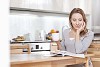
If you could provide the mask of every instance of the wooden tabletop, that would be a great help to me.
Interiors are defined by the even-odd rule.
[[[100,43],[92,43],[89,48],[100,48]]]
[[[11,54],[10,58],[11,57],[10,61],[11,59],[10,63],[11,61],[11,64],[17,64],[30,63],[38,62],[51,61],[59,60],[66,59],[71,59],[73,57],[52,57],[46,56],[42,56],[42,54],[40,55],[41,54],[36,55],[38,54]]]
[[[50,61],[54,61],[68,59],[72,59],[74,58],[69,56],[63,57],[56,57],[44,56],[44,54],[42,53],[33,53],[31,54],[11,54],[10,59],[10,63],[13,64],[17,64],[28,63],[39,62]],[[86,57],[91,56],[93,56],[93,54],[89,54],[85,55]]]

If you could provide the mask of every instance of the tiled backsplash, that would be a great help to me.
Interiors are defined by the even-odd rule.
[[[60,38],[62,35],[62,27],[66,25],[69,27],[69,23],[68,18],[67,16],[62,16],[58,15],[60,16],[56,15],[43,15],[39,14],[35,15],[37,14],[23,13],[24,14],[20,13],[11,13],[10,16],[10,37],[11,39],[16,37],[22,35],[29,33],[30,33],[30,40],[33,41],[35,40],[35,36],[38,36],[38,32],[42,30],[45,30],[46,34],[49,32],[50,32],[51,29],[55,29],[60,31]]]

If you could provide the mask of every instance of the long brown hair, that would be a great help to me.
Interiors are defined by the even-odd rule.
[[[72,16],[74,13],[78,13],[82,15],[83,19],[84,23],[85,21],[85,26],[83,31],[80,32],[80,36],[81,36],[85,35],[88,31],[86,27],[87,24],[87,20],[85,14],[83,10],[79,8],[74,8],[71,12],[69,16],[69,20],[71,27],[73,27],[72,24],[71,20]]]

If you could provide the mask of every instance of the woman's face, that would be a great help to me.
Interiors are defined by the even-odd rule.
[[[83,18],[82,15],[78,13],[74,13],[71,18],[71,22],[74,29],[76,30],[80,28],[83,24],[84,20],[83,22]]]

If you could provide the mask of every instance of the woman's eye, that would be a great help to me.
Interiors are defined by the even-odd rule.
[[[82,21],[82,19],[79,19],[79,21]]]
[[[73,21],[76,21],[76,19],[73,19]]]

